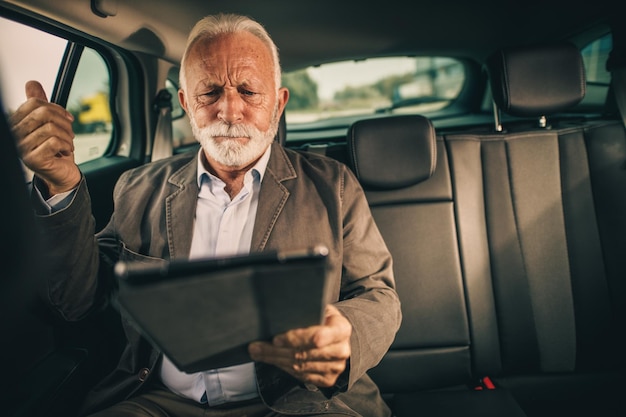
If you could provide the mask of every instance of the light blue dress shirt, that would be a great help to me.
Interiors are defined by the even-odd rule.
[[[224,189],[225,183],[205,169],[202,160],[202,154],[198,153],[198,184],[200,189],[198,197],[192,242],[190,253],[190,259],[243,254],[249,253],[257,208],[260,185],[269,159],[271,146],[260,159],[245,175],[243,189],[231,200]],[[164,356],[161,369],[161,377],[164,384],[172,391],[182,396],[203,402],[205,391],[207,403],[212,406],[234,401],[240,401],[258,397],[254,363],[249,363],[192,374],[187,374],[180,371]]]

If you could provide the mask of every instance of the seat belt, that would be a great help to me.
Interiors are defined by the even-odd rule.
[[[154,102],[154,109],[158,114],[154,137],[151,157],[151,161],[154,161],[168,157],[173,155],[173,138],[172,119],[171,115],[172,109],[172,103],[171,105],[172,96],[167,89],[163,89],[158,92]]]

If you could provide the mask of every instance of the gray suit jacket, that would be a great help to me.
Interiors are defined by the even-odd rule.
[[[322,390],[302,384],[276,368],[265,364],[257,364],[257,379],[263,401],[275,411],[302,414],[328,412],[379,416],[388,414],[375,385],[365,372],[378,363],[392,342],[401,320],[399,300],[395,291],[391,256],[374,222],[360,185],[346,166],[329,158],[291,151],[275,143],[262,184],[250,251],[308,247],[315,244],[323,244],[329,248],[331,295],[337,307],[349,320],[353,327],[349,368],[334,390]],[[115,292],[116,284],[111,275],[111,266],[119,259],[137,259],[148,262],[164,259],[187,259],[190,250],[198,188],[196,178],[198,154],[190,153],[155,162],[127,172],[120,177],[114,192],[115,210],[107,226],[95,236],[88,192],[84,180],[69,207],[50,216],[40,216],[41,223],[57,243],[51,252],[54,263],[48,283],[48,297],[53,308],[67,320],[78,320],[106,305]],[[160,355],[132,326],[124,324],[128,343],[116,370],[97,386],[87,398],[85,410],[90,412],[114,404],[138,392],[157,373]]]

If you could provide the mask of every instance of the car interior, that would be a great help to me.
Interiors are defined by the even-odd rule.
[[[97,229],[104,227],[113,211],[113,186],[124,171],[171,155],[199,150],[177,98],[179,64],[189,30],[201,16],[221,12],[245,13],[263,23],[279,48],[284,83],[291,91],[290,102],[282,116],[277,140],[285,147],[324,155],[347,164],[362,185],[378,226],[393,257],[396,286],[402,305],[403,322],[389,351],[370,373],[395,416],[626,416],[626,338],[626,23],[615,1],[584,1],[457,2],[450,0],[390,1],[375,6],[353,1],[265,2],[69,0],[4,0],[0,2],[0,26],[3,36],[0,58],[0,80],[3,114],[9,116],[23,100],[24,82],[46,76],[49,98],[75,114],[76,157],[89,187]],[[40,292],[47,268],[36,256],[48,243],[40,239],[26,190],[31,177],[20,163],[6,117],[2,117],[2,173],[8,188],[2,225],[1,311],[5,373],[0,391],[3,416],[74,416],[88,390],[115,367],[124,345],[118,310],[110,308],[79,322],[65,322],[45,311]],[[324,96],[323,73],[338,81],[342,70],[355,84],[343,84]],[[390,73],[359,83],[378,64]]]

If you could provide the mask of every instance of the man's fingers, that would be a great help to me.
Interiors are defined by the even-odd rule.
[[[288,366],[295,362],[320,362],[343,361],[347,360],[351,354],[350,345],[346,343],[338,343],[326,346],[322,348],[316,348],[304,350],[297,350],[290,348],[282,348],[266,342],[253,342],[249,348],[249,352],[254,360],[263,362],[270,361],[275,364],[279,365]]]
[[[307,328],[295,329],[276,336],[273,341],[276,346],[285,347],[289,347],[301,350],[317,348],[349,340],[351,335],[352,327],[349,321],[337,311],[333,311],[325,317],[324,325],[312,326]]]
[[[322,348],[316,348],[307,350],[295,351],[292,355],[296,361],[326,361],[347,360],[351,354],[350,345],[346,343],[336,343],[334,344],[328,345]]]
[[[352,329],[350,322],[333,306],[329,306],[326,310],[323,324],[289,331],[274,337],[272,343],[264,342],[255,342],[248,347],[251,358],[255,361],[273,364],[302,381],[325,387],[333,385],[339,376],[346,368],[351,352],[350,340]]]
[[[285,370],[305,382],[313,382],[314,380],[321,381],[333,381],[329,385],[333,385],[337,378],[346,368],[346,361],[332,361],[330,362],[297,362],[291,365],[291,368]],[[325,382],[323,386],[327,386]]]
[[[38,81],[32,80],[25,83],[25,88],[26,98],[28,99],[32,98],[36,98],[41,100],[48,101],[47,96],[43,87]]]
[[[25,91],[27,99],[16,111],[12,113],[9,119],[13,131],[17,138],[21,138],[26,136],[35,130],[49,123],[54,123],[66,131],[69,136],[73,138],[73,132],[72,125],[74,118],[71,113],[59,105],[48,102],[46,94],[41,84],[37,81],[30,80],[25,85]]]
[[[338,377],[346,368],[346,361],[349,357],[349,348],[342,344],[331,346],[321,349],[316,349],[308,351],[297,351],[287,348],[279,348],[267,342],[254,342],[249,346],[249,351],[253,360],[268,363],[274,365],[302,381],[323,387],[328,387],[333,385],[336,381]]]
[[[274,337],[273,342],[275,346],[301,349],[305,349],[315,347],[314,342],[315,335],[321,328],[321,326],[313,326],[311,327],[291,330],[285,333],[280,334]]]
[[[48,158],[64,156],[68,157],[71,156],[74,151],[74,145],[72,141],[65,140],[59,137],[54,136],[47,139],[47,140],[28,150],[20,149],[26,156],[27,159],[35,158],[43,161],[43,158]]]
[[[63,122],[58,123],[44,121],[33,118],[28,118],[21,123],[14,127],[13,131],[16,136],[21,139],[17,141],[18,149],[22,157],[36,149],[46,142],[53,139],[56,143],[52,145],[60,148],[65,151],[69,150],[71,153],[74,149],[73,140],[74,136],[69,123]]]
[[[12,133],[15,138],[20,157],[26,166],[45,182],[50,196],[67,191],[75,187],[80,181],[82,177],[80,171],[74,161],[74,133],[72,128],[73,116],[65,109],[59,105],[48,101],[46,94],[41,84],[36,81],[28,81],[25,86],[26,100],[9,118]]]
[[[31,98],[19,108],[11,117],[12,130],[17,139],[25,139],[34,133],[37,137],[56,136],[60,136],[70,140],[74,138],[72,123],[73,118],[69,112],[57,105],[48,103],[41,105],[38,99]],[[34,139],[31,136],[30,140]]]

